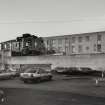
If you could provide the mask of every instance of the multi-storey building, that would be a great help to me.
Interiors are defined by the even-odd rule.
[[[60,36],[46,37],[44,38],[45,44],[48,50],[50,49],[54,49],[57,52],[61,52],[67,55],[82,54],[94,54],[101,53],[105,53],[105,33],[104,31],[102,32],[98,32],[86,33],[78,34],[66,35]]]

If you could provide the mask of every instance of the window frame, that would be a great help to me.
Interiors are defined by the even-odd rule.
[[[81,43],[83,39],[83,37],[81,36],[78,37],[78,42]]]

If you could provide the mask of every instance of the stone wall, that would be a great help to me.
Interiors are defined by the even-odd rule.
[[[21,71],[21,72],[26,70],[30,68],[42,68],[48,71],[52,70],[51,69],[51,64],[6,64],[5,66],[7,69],[12,68],[14,70]]]
[[[52,56],[48,55],[44,56],[31,56],[17,57],[13,57],[9,58],[7,62],[9,63],[7,64],[52,64],[52,68],[60,66],[61,67],[90,67],[96,69],[105,69],[105,54],[97,54],[95,55],[82,55],[66,56]]]

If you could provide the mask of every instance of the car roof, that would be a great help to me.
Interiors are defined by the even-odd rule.
[[[33,70],[34,71],[44,70],[46,69],[40,68],[29,68],[26,70],[24,71],[29,71]]]

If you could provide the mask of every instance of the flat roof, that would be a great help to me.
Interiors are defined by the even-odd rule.
[[[50,38],[63,37],[67,37],[77,35],[79,35],[90,34],[97,33],[101,33],[105,32],[105,31],[98,31],[94,32],[89,32],[83,33],[79,33],[75,34],[77,33],[73,34],[69,34],[61,35],[52,36],[42,37],[43,38]]]
[[[15,42],[16,40],[17,39],[12,39],[14,40],[11,40],[0,42],[0,44],[3,43],[11,42]]]

